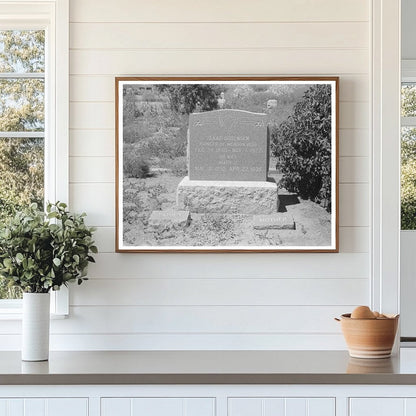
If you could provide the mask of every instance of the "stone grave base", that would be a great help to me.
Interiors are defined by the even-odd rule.
[[[269,214],[276,213],[278,208],[278,191],[276,182],[256,181],[210,181],[190,180],[186,176],[179,184],[177,190],[177,205],[179,210],[188,210],[195,213],[218,213],[263,214]]]
[[[184,228],[190,225],[191,217],[189,211],[178,211],[168,210],[166,211],[153,211],[149,218],[149,228],[153,231],[160,231],[174,229],[179,229]]]

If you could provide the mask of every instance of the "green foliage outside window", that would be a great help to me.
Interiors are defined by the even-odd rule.
[[[401,137],[401,230],[412,230],[416,229],[416,128],[403,127]],[[412,84],[404,84],[401,91],[402,95],[401,108],[401,113],[402,117],[416,117],[416,86]]]
[[[4,227],[5,221],[14,216],[15,212],[34,203],[43,206],[44,192],[44,139],[37,137],[13,137],[12,133],[9,137],[0,138],[0,229]],[[0,79],[0,131],[5,136],[7,132],[44,132],[44,80],[40,77],[14,78],[10,75]],[[16,74],[35,73],[43,73],[45,69],[45,34],[44,30],[36,31],[22,31],[0,30],[0,73]],[[0,298],[17,298],[22,295],[19,290],[8,288],[4,281],[0,278]]]

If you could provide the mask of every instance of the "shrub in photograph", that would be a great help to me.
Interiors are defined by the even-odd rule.
[[[126,177],[135,178],[145,178],[149,175],[150,169],[148,162],[143,158],[142,153],[140,149],[136,149],[129,145],[129,150],[124,152],[123,163],[124,173]]]
[[[327,85],[314,85],[307,90],[301,100],[295,105],[293,113],[288,118],[272,131],[272,153],[278,159],[277,166],[283,174],[283,184],[289,191],[298,193],[301,198],[323,203],[330,211],[331,190],[331,87]]]
[[[176,112],[189,114],[195,111],[208,111],[216,109],[218,105],[217,99],[220,92],[217,86],[206,84],[163,84],[157,86],[158,90],[168,95],[170,102],[171,109]]]

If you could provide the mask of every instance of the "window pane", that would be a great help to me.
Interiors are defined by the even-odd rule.
[[[402,127],[401,132],[401,230],[412,230],[416,229],[416,128]]]
[[[45,72],[45,30],[40,30],[37,31],[29,30],[20,31],[16,30],[0,30],[0,72],[34,73]]]
[[[403,83],[401,90],[401,113],[402,117],[416,117],[416,84],[412,83]]]
[[[0,131],[4,132],[11,131],[44,131],[44,80],[38,79],[17,79],[0,79]]]
[[[37,202],[39,206],[43,206],[44,184],[44,140],[40,138],[0,138],[0,219],[4,219],[13,213],[14,209],[25,206],[32,202]]]
[[[35,73],[43,74],[45,70],[45,31],[25,30],[0,30],[0,73],[7,73],[16,74],[16,78],[0,78],[0,132],[43,132],[45,115],[44,111],[45,89],[43,75],[39,78],[29,75],[25,78],[24,74]],[[32,202],[36,202],[42,208],[44,197],[44,138],[0,138],[0,225],[16,211]],[[22,294],[18,288],[8,288],[4,280],[0,279],[0,299],[12,299],[21,298]]]
[[[401,127],[401,158],[402,164],[414,159],[416,160],[416,127]]]

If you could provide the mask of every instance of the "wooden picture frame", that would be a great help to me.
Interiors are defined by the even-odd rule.
[[[116,145],[116,252],[241,252],[338,252],[338,183],[339,77],[117,77],[115,81]]]

